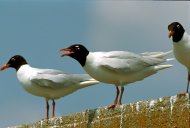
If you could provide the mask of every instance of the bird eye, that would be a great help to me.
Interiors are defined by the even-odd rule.
[[[15,58],[11,58],[11,61],[15,61],[16,59]]]
[[[177,28],[180,28],[180,25],[178,23]]]
[[[79,50],[81,48],[79,46],[75,46],[76,50]]]

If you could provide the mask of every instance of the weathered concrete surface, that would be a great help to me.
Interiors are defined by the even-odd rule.
[[[109,110],[105,107],[98,108],[94,110],[88,110],[74,114],[47,120],[42,120],[32,124],[26,125],[17,126],[17,128],[35,128],[42,127],[49,128],[51,127],[56,128],[60,127],[65,128],[190,128],[190,95],[186,94],[185,96],[175,96],[159,98],[155,100],[142,101],[134,103],[126,104],[121,106],[117,106],[115,110]]]

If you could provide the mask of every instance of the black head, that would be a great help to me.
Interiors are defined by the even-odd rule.
[[[168,32],[169,39],[172,35],[172,37],[173,42],[179,42],[182,38],[185,31],[185,30],[182,25],[178,22],[174,22],[169,25],[168,26],[169,34]]]
[[[9,61],[8,60],[7,64],[3,65],[5,66],[0,67],[0,70],[3,70],[7,68],[11,67],[16,69],[17,72],[18,70],[22,65],[27,64],[26,60],[24,59],[25,58],[19,55],[14,55],[16,56],[11,57]]]
[[[67,56],[69,56],[75,59],[83,66],[85,65],[87,54],[88,56],[89,52],[83,45],[79,44],[76,44],[72,45],[70,47],[66,48],[59,49],[62,51],[68,51],[68,53],[62,55],[62,57]]]

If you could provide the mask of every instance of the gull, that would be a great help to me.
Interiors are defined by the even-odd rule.
[[[11,57],[9,61],[4,65],[0,68],[1,71],[10,67],[16,69],[17,78],[25,90],[31,94],[36,96],[43,97],[45,98],[46,102],[46,117],[48,120],[49,116],[49,105],[48,101],[52,99],[52,117],[54,117],[55,109],[55,100],[70,94],[78,90],[79,89],[99,83],[98,81],[90,77],[89,75],[85,74],[66,74],[61,71],[52,69],[44,69],[34,68],[29,65],[25,59],[25,58],[20,55],[16,55],[12,57]]]
[[[123,51],[98,52],[89,52],[86,47],[80,44],[74,44],[67,48],[62,48],[59,50],[63,51],[67,51],[67,53],[63,54],[62,57],[66,56],[70,56],[71,57],[78,61],[80,64],[89,75],[95,79],[101,82],[110,84],[114,84],[116,88],[116,96],[113,105],[109,106],[108,109],[114,108],[117,104],[121,105],[122,103],[122,97],[124,90],[124,86],[130,83],[131,83],[142,80],[147,77],[151,75],[156,73],[158,71],[167,68],[169,68],[173,65],[160,65],[161,63],[166,62],[165,56],[171,53],[171,51],[167,52],[148,52],[140,54],[139,55],[131,52]],[[121,87],[120,91],[118,87],[118,86],[122,86]],[[118,98],[120,94],[119,102],[118,103]],[[120,92],[121,89],[121,93]]]
[[[168,34],[169,38],[172,38],[173,44],[173,52],[175,57],[178,61],[179,62],[186,67],[188,72],[188,76],[187,85],[185,93],[182,94],[188,93],[190,78],[190,37],[183,27],[179,22],[174,22],[168,25],[168,32],[169,30]]]

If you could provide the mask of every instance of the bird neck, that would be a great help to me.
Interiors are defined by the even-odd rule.
[[[74,54],[69,57],[71,57],[78,61],[81,65],[83,68],[85,66],[86,60],[89,53],[90,52],[87,52],[79,54]]]
[[[23,62],[18,64],[17,66],[16,64],[14,68],[16,69],[17,72],[19,70],[21,66],[28,64],[29,63],[23,61]]]
[[[180,32],[176,33],[178,34],[174,34],[172,38],[173,42],[177,43],[181,40],[182,40],[183,37],[185,32],[184,31],[182,31]]]
[[[80,64],[83,68],[84,67],[86,62],[87,56],[83,56],[76,58],[76,59]]]
[[[190,39],[189,35],[187,34],[189,33],[184,32],[184,33],[179,41],[174,42],[176,41],[174,41],[176,39],[173,39],[174,45],[175,43],[177,46],[178,42],[179,44],[184,43],[188,43]]]

